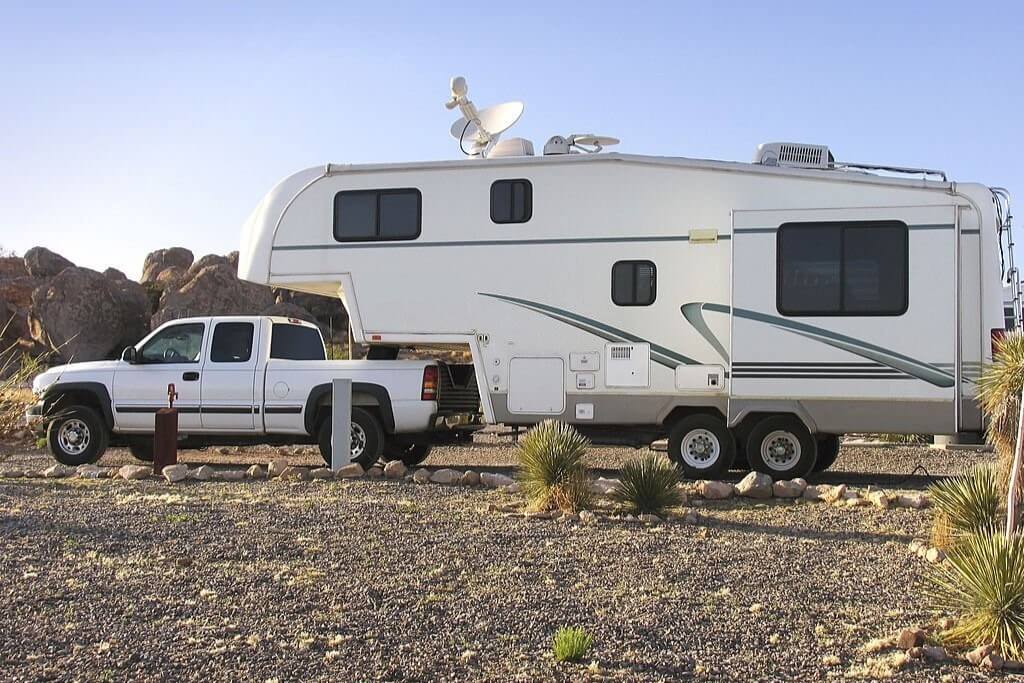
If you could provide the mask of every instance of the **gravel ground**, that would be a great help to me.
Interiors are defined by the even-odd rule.
[[[925,566],[906,549],[910,539],[927,533],[930,513],[903,509],[843,508],[800,502],[702,503],[700,523],[647,526],[617,521],[590,526],[488,512],[488,504],[514,500],[504,492],[382,481],[229,484],[17,479],[0,481],[0,665],[3,680],[587,680],[822,680],[847,675],[884,676],[883,660],[857,651],[869,639],[929,620],[914,589]],[[898,481],[902,488],[920,487],[927,478],[904,479],[920,461],[932,475],[952,472],[977,459],[966,454],[905,447],[880,450],[844,448],[835,470],[821,480]],[[551,635],[562,625],[580,625],[594,635],[594,648],[583,664],[558,664],[549,656]],[[511,446],[481,443],[469,448],[437,450],[429,462],[491,468],[511,463]],[[897,674],[898,681],[977,680],[983,677],[963,663],[912,664]],[[182,452],[183,462],[264,462],[271,449]],[[593,449],[594,466],[614,469],[631,450]],[[43,453],[9,455],[6,464],[50,464]],[[111,451],[100,465],[131,461],[124,452]],[[313,452],[300,452],[295,462],[317,462]]]

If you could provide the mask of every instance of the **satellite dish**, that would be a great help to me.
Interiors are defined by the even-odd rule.
[[[478,111],[468,97],[468,87],[463,77],[451,78],[451,97],[444,106],[449,109],[459,108],[462,116],[452,124],[450,131],[452,137],[458,140],[462,151],[467,155],[486,157],[487,153],[497,142],[501,134],[513,126],[520,118],[524,109],[523,103],[516,101],[501,104]]]
[[[580,145],[593,146],[600,148],[616,145],[620,143],[619,139],[609,136],[602,136],[590,134],[576,135],[572,136],[574,144]]]

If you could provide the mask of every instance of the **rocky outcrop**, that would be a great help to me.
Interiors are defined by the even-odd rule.
[[[33,290],[28,318],[29,333],[34,340],[56,354],[60,359],[80,361],[103,359],[116,355],[123,347],[135,342],[148,332],[148,303],[145,292],[139,284],[129,280],[110,279],[93,270],[71,266]]]
[[[277,316],[297,319],[315,323],[319,321],[308,311],[292,303],[276,303],[261,312],[262,315],[273,316]]]
[[[4,280],[16,278],[27,277],[29,274],[23,258],[13,256],[8,257],[0,257],[0,280]]]
[[[33,247],[24,254],[24,264],[30,276],[38,278],[46,278],[55,276],[65,269],[75,265],[62,256],[43,247]]]
[[[193,274],[192,266],[178,286],[166,289],[161,297],[159,308],[151,319],[151,325],[155,327],[169,320],[192,316],[219,315],[252,315],[259,314],[274,304],[274,300],[270,288],[239,280],[234,269],[227,263],[217,263],[203,267]]]
[[[157,282],[160,274],[171,268],[176,268],[183,272],[193,264],[194,256],[191,251],[182,247],[172,247],[165,249],[159,249],[147,255],[144,261],[141,282],[146,283]]]

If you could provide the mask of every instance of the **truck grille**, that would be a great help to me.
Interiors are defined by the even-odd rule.
[[[473,365],[439,365],[439,385],[438,398],[439,410],[441,414],[458,413],[480,413],[480,398]]]

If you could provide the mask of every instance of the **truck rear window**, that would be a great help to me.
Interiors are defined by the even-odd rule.
[[[295,360],[325,360],[326,358],[324,346],[319,331],[314,328],[296,325],[282,324],[273,324],[272,331],[270,357],[274,359]]]

